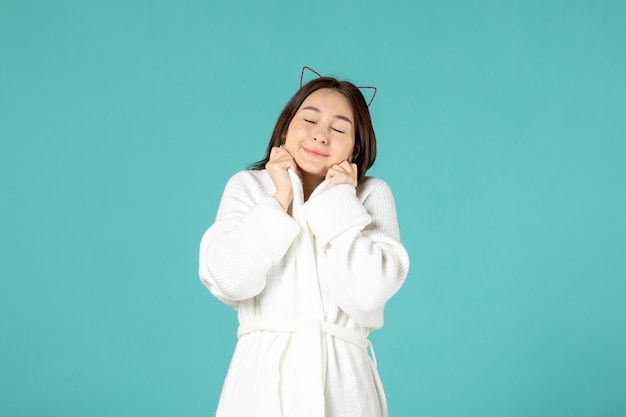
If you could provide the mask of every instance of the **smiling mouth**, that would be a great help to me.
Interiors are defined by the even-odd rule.
[[[320,152],[313,149],[303,147],[304,152],[312,156],[321,158],[322,157],[326,157],[329,155]]]

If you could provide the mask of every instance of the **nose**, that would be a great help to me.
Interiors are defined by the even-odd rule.
[[[326,144],[328,140],[326,132],[320,127],[313,132],[313,137],[314,141],[319,142],[323,144]]]

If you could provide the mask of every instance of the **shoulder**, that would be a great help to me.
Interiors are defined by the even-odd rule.
[[[234,174],[228,181],[224,189],[218,212],[218,218],[224,213],[229,213],[234,211],[243,212],[249,210],[273,192],[271,179],[265,170],[243,170]]]
[[[382,179],[377,177],[367,176],[365,176],[358,188],[371,189],[390,189],[389,185]]]
[[[373,210],[373,207],[388,207],[395,206],[395,200],[391,189],[385,180],[375,177],[365,177],[358,186],[356,190],[357,197],[361,203],[368,207],[368,210]]]
[[[228,181],[226,187],[227,189],[232,188],[255,190],[256,189],[265,189],[274,185],[272,184],[271,178],[265,169],[261,170],[242,170],[234,174]]]
[[[361,201],[369,198],[393,199],[393,195],[392,191],[390,187],[383,179],[375,177],[366,176],[361,183],[357,186],[357,195]]]
[[[262,181],[266,178],[269,178],[269,175],[265,169],[259,170],[245,169],[247,170],[241,170],[235,173],[229,180],[242,181]]]

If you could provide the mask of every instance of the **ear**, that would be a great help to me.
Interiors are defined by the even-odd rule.
[[[360,145],[359,143],[355,141],[351,158],[352,162],[354,162],[358,156],[360,152]]]

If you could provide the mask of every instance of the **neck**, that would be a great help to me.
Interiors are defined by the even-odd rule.
[[[313,175],[300,171],[303,187],[304,201],[308,200],[311,194],[315,189],[324,179],[324,177],[313,176]]]

